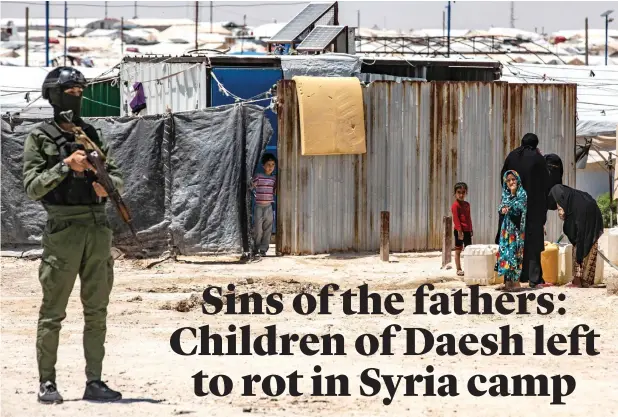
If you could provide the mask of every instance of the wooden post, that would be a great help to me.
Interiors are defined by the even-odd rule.
[[[444,231],[442,249],[442,268],[444,268],[447,264],[451,263],[452,240],[453,236],[452,218],[446,215],[443,219]]]
[[[390,225],[389,219],[390,213],[387,211],[381,211],[381,221],[380,244],[380,257],[381,261],[388,262],[389,260],[389,235]]]

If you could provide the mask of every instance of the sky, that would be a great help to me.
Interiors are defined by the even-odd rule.
[[[404,30],[442,28],[442,14],[448,1],[339,1],[339,24],[356,26],[359,11],[361,26]],[[517,1],[514,5],[515,27],[519,29],[549,33],[561,30],[584,29],[584,18],[589,17],[589,29],[605,29],[605,19],[599,15],[605,11],[614,9],[615,22],[610,23],[610,29],[618,29],[618,2],[572,1],[547,1],[543,2]],[[288,21],[308,3],[300,1],[281,2],[274,0],[241,0],[237,1],[213,1],[213,21],[233,21],[241,24],[246,14],[246,24],[256,26],[274,21],[283,22]],[[451,28],[456,29],[486,29],[492,27],[510,27],[511,1],[457,1],[451,3]],[[105,17],[105,2],[108,17],[129,19],[133,17],[134,1],[100,1],[74,0],[68,2],[68,17]],[[195,1],[137,1],[137,16],[143,18],[195,18]],[[45,18],[44,1],[3,1],[0,6],[1,18],[25,17],[25,8],[29,6],[31,18]],[[50,17],[64,18],[64,1],[50,1]],[[208,22],[210,18],[210,1],[200,1],[200,21]]]

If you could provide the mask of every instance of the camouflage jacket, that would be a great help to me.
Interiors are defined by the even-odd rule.
[[[23,164],[23,183],[27,196],[33,200],[40,200],[67,180],[71,171],[66,165],[61,164],[62,160],[60,150],[52,138],[48,137],[44,132],[37,128],[29,134],[24,143]],[[102,142],[93,126],[84,123],[81,127],[91,140],[99,146],[106,156],[106,167],[109,175],[115,187],[122,193],[124,185],[121,173],[111,157],[108,146]]]

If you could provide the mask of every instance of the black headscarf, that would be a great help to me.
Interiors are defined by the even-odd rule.
[[[545,159],[537,149],[539,138],[533,133],[528,133],[522,137],[521,146],[510,152],[505,161],[501,173],[501,181],[505,172],[513,170],[519,173],[523,187],[527,194],[528,200],[526,220],[525,243],[526,252],[538,254],[544,250],[544,234],[543,227],[546,221],[548,198],[550,187],[549,173]],[[499,241],[500,228],[503,216],[499,214],[499,227],[495,242]]]
[[[532,133],[526,133],[522,139],[521,146],[516,150],[520,155],[523,154],[524,150],[527,149],[532,150],[536,150],[538,146],[539,142],[539,140],[536,134]]]
[[[603,233],[603,221],[601,212],[595,200],[586,192],[563,185],[556,185],[551,189],[550,193],[557,203],[565,211],[565,217],[563,226],[563,230],[570,242],[576,245],[576,261],[581,264],[584,258]]]
[[[549,173],[550,179],[550,189],[555,185],[562,184],[563,172],[563,164],[561,158],[556,154],[546,154],[545,157]],[[556,202],[550,194],[548,197],[548,210],[556,210],[557,208]]]

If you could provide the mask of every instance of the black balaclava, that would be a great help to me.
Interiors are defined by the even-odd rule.
[[[60,113],[69,110],[73,112],[73,121],[76,121],[80,118],[81,112],[82,95],[76,96],[64,92],[62,88],[59,86],[50,90],[50,102],[53,108],[54,114],[54,120],[57,122],[66,122],[66,120],[60,116]]]
[[[86,88],[87,82],[82,73],[74,68],[70,67],[58,67],[48,73],[42,85],[42,94],[43,98],[48,100],[52,106],[54,111],[54,120],[57,122],[66,122],[65,118],[61,116],[61,112],[71,112],[70,121],[80,121],[82,96],[74,96],[65,92],[68,88],[77,87]]]

